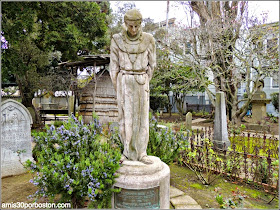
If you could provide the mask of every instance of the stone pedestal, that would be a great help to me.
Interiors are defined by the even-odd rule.
[[[251,103],[252,103],[252,123],[250,123],[247,127],[247,129],[252,130],[268,132],[271,129],[267,126],[261,125],[264,123],[266,115],[266,104],[270,103],[271,100],[266,98],[266,94],[262,89],[262,85],[259,85],[258,89],[253,96]]]
[[[266,94],[264,91],[260,90],[257,90],[252,99],[252,120],[254,123],[263,122],[266,116],[266,104],[270,103],[271,100],[266,98]]]
[[[160,209],[169,209],[170,201],[170,171],[169,167],[158,158],[159,157],[149,156],[152,160],[154,164],[147,165],[138,161],[131,161],[125,160],[122,164],[121,168],[117,172],[119,175],[114,186],[116,188],[121,188],[121,192],[113,194],[112,199],[112,208],[116,209],[119,208],[125,208],[123,209],[131,208],[136,209],[140,208],[153,209],[155,208]]]

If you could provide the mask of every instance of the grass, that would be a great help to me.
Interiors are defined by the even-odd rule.
[[[232,144],[234,143],[236,145],[236,149],[235,150],[239,152],[244,152],[243,147],[244,146],[245,146],[247,150],[246,152],[250,154],[255,154],[255,148],[256,146],[259,150],[258,155],[265,156],[267,157],[268,156],[267,151],[269,148],[271,151],[275,151],[270,155],[274,158],[278,158],[278,152],[276,152],[276,149],[279,144],[279,140],[273,140],[272,138],[271,142],[269,139],[264,140],[263,138],[250,137],[248,141],[248,137],[243,137],[237,136],[234,138],[235,137],[230,137],[229,139]],[[263,150],[263,146],[264,144],[266,148],[264,149]]]
[[[194,183],[189,186],[196,189],[203,189],[203,185],[202,185],[198,183]]]

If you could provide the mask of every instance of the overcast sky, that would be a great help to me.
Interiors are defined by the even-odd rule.
[[[167,1],[134,1],[137,9],[139,9],[143,16],[143,18],[147,18],[149,17],[155,21],[156,22],[162,21],[166,20]],[[259,16],[264,12],[268,12],[268,23],[270,22],[274,22],[279,21],[279,1],[249,1],[249,9],[250,13]],[[169,18],[171,18],[175,17],[177,21],[182,22],[186,21],[186,16],[182,8],[174,7],[175,3],[174,1],[170,1],[169,14]],[[115,1],[111,1],[110,0],[112,9],[115,11]]]

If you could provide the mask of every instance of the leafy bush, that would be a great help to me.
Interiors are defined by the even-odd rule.
[[[228,149],[228,153],[229,152],[225,165],[224,163],[223,168],[224,172],[232,174],[239,174],[241,170],[242,162],[242,156],[240,156],[240,154],[234,151],[233,150],[230,146]]]
[[[112,144],[112,146],[118,148],[121,152],[122,153],[123,153],[124,147],[121,141],[121,140],[118,128],[114,128],[112,132],[109,133],[109,140]]]
[[[259,173],[260,177],[260,181],[263,183],[268,183],[269,181],[269,175],[268,164],[266,159],[261,159],[261,161],[259,163],[258,167],[256,167],[256,171]]]
[[[175,133],[171,128],[163,129],[157,127],[157,121],[153,116],[150,120],[149,131],[149,140],[147,150],[147,154],[159,157],[162,161],[168,164],[172,162],[178,158],[181,150],[185,150],[188,145],[188,133],[180,131],[180,132]]]
[[[272,93],[270,94],[271,98],[271,101],[276,111],[279,111],[279,92],[274,92],[276,93]]]
[[[62,126],[63,125],[63,121],[54,121],[54,125],[56,128]]]
[[[157,121],[155,117],[150,116],[149,133],[149,140],[147,148],[147,154],[153,156],[159,157],[161,160],[167,164],[179,159],[179,155],[181,150],[185,150],[185,149],[188,145],[188,136],[187,132],[179,132],[175,133],[171,128],[166,129],[158,128],[157,125]],[[121,151],[123,151],[123,145],[121,142],[119,133],[117,129],[114,129],[110,136],[110,142],[116,147],[120,148]]]
[[[46,127],[46,132],[39,132],[34,134],[34,138],[36,145],[33,150],[38,162],[35,163],[28,160],[26,165],[35,176],[29,181],[39,188],[34,195],[30,196],[35,198],[40,197],[49,197],[52,201],[56,195],[60,195],[60,202],[72,202],[72,208],[83,207],[85,198],[88,197],[94,204],[95,208],[109,208],[112,192],[117,191],[112,186],[116,177],[115,172],[120,167],[119,163],[121,155],[120,151],[112,148],[110,144],[106,143],[101,143],[99,140],[102,129],[96,118],[93,123],[87,125],[83,124],[82,118],[76,119],[73,115],[68,121],[63,123],[62,127],[56,128],[52,125],[51,127]]]
[[[169,102],[168,101],[168,96],[166,95],[151,95],[150,98],[150,105],[151,109],[155,111],[161,108],[167,108]]]
[[[273,114],[267,113],[267,117],[270,118],[268,120],[272,123],[278,123],[278,117],[274,116]]]
[[[192,113],[195,117],[196,116],[202,117],[210,115],[208,114],[210,113],[204,110],[206,109],[201,110],[197,111],[198,112],[192,111]]]
[[[218,155],[212,148],[213,144],[209,139],[205,138],[203,142],[202,146],[198,146],[190,147],[186,148],[185,153],[183,158],[183,162],[188,168],[194,172],[199,180],[200,181],[205,185],[209,185],[214,182],[216,178],[220,176],[220,174],[215,172],[220,164],[221,167],[223,161]]]
[[[231,133],[236,134],[240,134],[246,130],[246,126],[243,124],[242,123],[239,127],[236,125],[229,124],[228,129],[229,129]]]

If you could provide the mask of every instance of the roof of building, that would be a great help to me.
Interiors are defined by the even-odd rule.
[[[60,66],[70,67],[79,66],[102,66],[110,63],[110,55],[108,54],[101,54],[99,55],[88,55],[82,56],[84,60],[78,61],[68,62],[64,62],[57,64]]]

